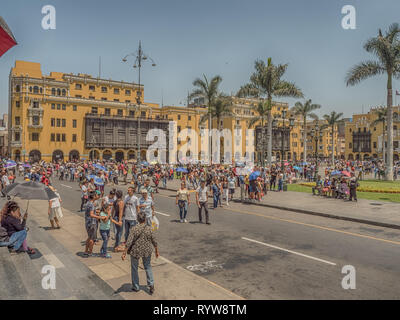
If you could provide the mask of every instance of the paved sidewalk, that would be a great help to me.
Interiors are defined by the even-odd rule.
[[[280,192],[268,191],[267,195],[259,202],[253,202],[247,201],[242,205],[254,205],[286,210],[295,212],[351,221],[384,227],[400,229],[400,204],[391,202],[360,199],[356,202],[351,202],[323,197],[301,192]],[[167,190],[176,191],[179,187],[179,180],[174,180],[167,183]],[[236,188],[235,195],[235,201],[240,201],[240,188]]]
[[[161,256],[157,259],[152,256],[152,264],[155,283],[155,293],[150,295],[146,286],[146,275],[141,263],[140,264],[139,276],[141,285],[141,291],[137,293],[131,291],[130,257],[123,262],[121,258],[121,253],[116,253],[110,252],[112,259],[106,259],[98,257],[86,258],[79,256],[79,253],[83,252],[87,235],[84,226],[83,218],[73,213],[66,209],[63,209],[63,217],[61,221],[61,229],[57,230],[49,230],[52,236],[64,246],[72,255],[76,255],[82,263],[89,267],[97,276],[103,280],[125,299],[134,300],[173,300],[177,299],[186,300],[237,300],[243,298],[198,275],[175,264]],[[47,202],[43,201],[30,201],[30,215],[40,226],[49,226],[47,211]],[[99,252],[101,244],[94,247],[94,253]],[[24,201],[20,200],[23,208],[25,204]],[[162,244],[160,244],[160,249],[162,253]],[[111,248],[112,239],[109,244]]]

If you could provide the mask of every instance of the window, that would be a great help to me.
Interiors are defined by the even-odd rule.
[[[40,121],[39,116],[34,116],[33,115],[32,120],[33,125],[37,125],[36,126],[40,124]]]
[[[82,98],[82,95],[75,95],[76,98]]]
[[[119,102],[119,99],[114,99],[115,102]]]
[[[15,90],[16,92],[20,92],[20,85],[16,85]]]
[[[96,107],[92,107],[91,112],[93,114],[97,114],[98,112],[98,108]]]
[[[181,126],[177,126],[177,128],[178,134],[181,130]]]
[[[77,121],[78,120],[74,119],[73,118],[72,123],[73,128],[77,128]]]
[[[107,87],[101,87],[101,92],[103,93],[107,93]]]
[[[141,112],[141,117],[146,117],[146,112],[144,111]]]
[[[56,119],[57,127],[60,127],[61,125],[61,119]]]
[[[20,133],[19,132],[15,132],[15,136],[13,137],[15,137],[15,141],[19,142],[20,140]]]
[[[129,112],[129,116],[134,117],[135,113],[135,111],[131,110]]]
[[[77,111],[77,105],[73,105],[73,111]]]
[[[55,127],[55,118],[51,118],[51,127]]]
[[[16,107],[19,108],[20,106],[20,101],[16,101]]]
[[[51,89],[51,93],[54,97],[56,94],[56,89],[54,88]]]
[[[57,95],[60,96],[61,94],[61,90],[59,89],[57,89]]]
[[[60,140],[60,135],[58,132],[56,135],[56,141],[59,142]]]
[[[39,102],[37,101],[33,101],[33,108],[39,108]]]
[[[75,84],[75,89],[77,90],[81,90],[82,89],[82,85],[80,84]]]
[[[62,96],[66,96],[66,90],[64,88],[62,91]]]
[[[123,116],[123,110],[122,109],[118,109],[117,111],[117,115],[119,116]]]
[[[64,110],[66,110],[66,105],[64,103],[62,106],[62,110],[66,111]]]
[[[89,87],[89,91],[93,91],[94,93],[95,89],[95,86],[94,85],[90,85]]]
[[[373,142],[373,148],[377,148],[377,142]]]
[[[120,92],[118,88],[114,88],[114,94],[119,94]]]
[[[55,104],[51,104],[51,109],[55,110],[53,109],[55,109]]]
[[[101,100],[103,101],[107,101],[107,98],[106,97],[102,97]]]
[[[397,130],[397,125],[394,125],[393,128],[393,130]]]
[[[32,141],[39,141],[39,133],[32,133]]]
[[[131,90],[125,90],[125,95],[130,96],[131,94]]]
[[[96,98],[93,96],[89,96],[89,100],[90,99],[94,100]]]
[[[394,149],[400,148],[399,147],[399,141],[393,141],[393,145]]]
[[[131,100],[127,100],[124,102],[129,103],[131,102]]]
[[[349,143],[349,148],[352,148],[352,143]]]
[[[78,135],[74,134],[72,136],[72,142],[76,142],[77,140],[77,136]]]
[[[21,117],[17,116],[15,118],[15,124],[16,126],[20,125],[20,118]]]
[[[57,104],[57,110],[61,110],[61,105],[59,104]]]
[[[51,133],[51,141],[54,142],[55,140],[55,134],[53,133]]]
[[[29,92],[32,92],[32,87],[30,85],[29,90]]]
[[[62,119],[62,127],[66,127],[66,119]]]
[[[38,94],[39,92],[39,87],[38,86],[34,86],[33,89],[33,93]]]
[[[181,116],[179,114],[178,116],[178,120],[181,120]]]
[[[191,119],[191,116],[188,116],[188,121],[192,120]]]
[[[105,115],[110,116],[111,114],[110,108],[105,108]]]
[[[62,136],[62,142],[66,142],[66,134],[63,133]]]

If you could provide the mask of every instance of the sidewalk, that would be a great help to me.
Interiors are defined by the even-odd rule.
[[[314,215],[350,221],[389,228],[400,229],[400,206],[398,203],[361,199],[356,202],[347,202],[342,200],[327,198],[301,192],[280,192],[268,191],[267,195],[263,198],[261,202],[254,202],[246,201],[244,205],[255,205],[301,213]],[[166,190],[175,191],[179,189],[179,180],[168,181]],[[234,199],[235,202],[240,202],[240,188],[236,188]]]
[[[116,253],[110,252],[112,259],[106,259],[98,257],[84,258],[78,255],[83,252],[87,235],[84,226],[83,218],[63,208],[63,217],[61,221],[61,230],[49,230],[48,232],[68,250],[70,254],[75,256],[99,277],[115,290],[122,298],[131,300],[238,300],[243,298],[198,275],[175,264],[161,256],[157,260],[153,255],[152,260],[153,271],[155,282],[155,293],[150,295],[145,285],[146,281],[146,276],[141,262],[139,269],[139,275],[141,286],[141,291],[137,293],[131,291],[131,284],[130,261],[129,257],[123,262],[121,258],[121,253]],[[35,220],[36,223],[43,227],[49,225],[47,213],[47,202],[43,201],[30,201],[30,218]],[[95,245],[94,252],[99,252],[101,245]],[[23,208],[25,204],[25,201],[20,200]]]

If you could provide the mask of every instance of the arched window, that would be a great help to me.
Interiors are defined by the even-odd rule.
[[[56,95],[56,89],[54,88],[52,88],[51,93],[52,95]]]
[[[39,93],[39,87],[38,86],[34,86],[33,89],[33,93],[35,93],[35,94]]]
[[[59,89],[57,89],[57,95],[60,96],[61,94],[61,90]]]
[[[16,92],[20,92],[20,85],[16,85],[15,90]]]
[[[64,88],[62,91],[62,96],[66,96],[66,90]]]
[[[29,87],[29,92],[32,92],[32,86]]]
[[[40,87],[40,91],[41,95],[43,93],[43,89],[44,88]]]

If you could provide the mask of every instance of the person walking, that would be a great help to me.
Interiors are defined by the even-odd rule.
[[[213,198],[213,207],[215,210],[218,206],[218,204],[220,196],[220,187],[218,183],[218,180],[216,179],[213,184],[212,186]]]
[[[89,257],[93,256],[93,249],[94,243],[97,237],[97,229],[98,221],[100,218],[100,216],[96,215],[95,207],[94,205],[95,195],[92,191],[92,193],[90,193],[88,197],[88,201],[86,205],[85,216],[85,227],[88,235],[88,239],[86,241],[86,245],[84,255],[85,257]]]
[[[81,201],[80,212],[82,212],[88,200],[88,182],[86,181],[84,181],[82,185],[80,187],[82,192],[81,195]]]
[[[125,197],[124,202],[124,208],[125,224],[124,222],[125,230],[125,242],[127,242],[131,228],[137,224],[137,213],[139,210],[139,200],[134,194],[135,190],[133,186],[128,187],[128,193]]]
[[[146,223],[148,226],[152,226],[151,218],[155,215],[154,203],[152,199],[149,195],[146,189],[142,188],[141,194],[141,198],[139,200],[139,207],[140,211],[144,213],[146,218]]]
[[[196,192],[196,202],[198,207],[199,221],[201,224],[202,222],[202,210],[204,207],[206,222],[206,224],[210,225],[209,219],[208,204],[208,188],[207,188],[205,180],[201,180],[200,185],[197,189]]]
[[[349,201],[352,201],[353,197],[356,202],[357,202],[357,188],[359,185],[358,181],[353,172],[352,171],[349,185],[350,193],[349,197]]]
[[[235,192],[236,185],[236,181],[234,173],[231,173],[230,177],[228,179],[228,187],[229,191],[230,201],[233,201],[233,197]],[[228,202],[227,203],[228,205]]]
[[[136,292],[140,291],[138,269],[138,265],[141,257],[143,264],[145,270],[150,294],[153,294],[155,290],[153,274],[151,264],[152,247],[154,247],[156,259],[159,257],[159,253],[157,241],[151,227],[146,224],[146,216],[144,212],[138,212],[137,219],[139,223],[133,227],[129,235],[126,248],[122,255],[122,260],[125,260],[128,253],[131,257],[131,269],[132,287],[132,291]]]
[[[57,195],[57,197],[49,200],[49,207],[48,212],[50,223],[52,227],[52,229],[56,229],[55,224],[57,225],[57,229],[60,229],[59,218],[60,220],[63,216],[61,207],[61,203],[62,201],[59,194],[57,192],[54,187],[50,186],[49,188]]]
[[[108,241],[110,237],[111,218],[112,208],[112,204],[106,203],[104,203],[100,213],[100,234],[102,238],[103,242],[102,246],[100,250],[100,253],[103,258],[111,258],[111,255],[107,253],[107,249]]]
[[[176,204],[179,208],[180,220],[181,223],[185,222],[185,223],[189,222],[186,219],[189,203],[190,205],[190,195],[189,191],[186,187],[186,183],[182,180],[180,189],[177,191],[176,198]]]

